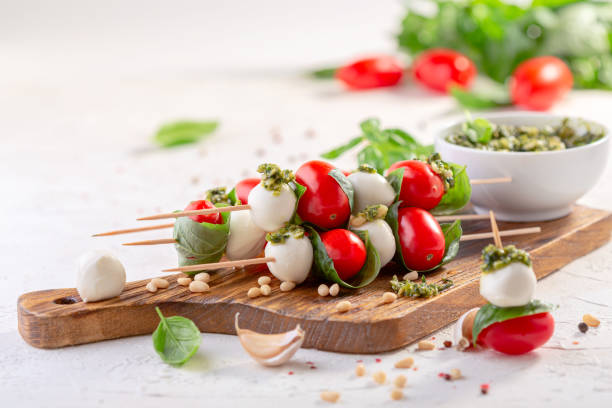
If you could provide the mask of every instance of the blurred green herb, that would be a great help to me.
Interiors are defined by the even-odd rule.
[[[178,121],[162,125],[153,137],[156,143],[163,147],[170,147],[197,142],[208,136],[217,129],[219,123],[216,121]]]
[[[588,0],[534,0],[530,5],[522,7],[499,0],[466,0],[461,2],[446,0],[426,0],[433,12],[428,14],[410,7],[403,20],[398,40],[399,46],[413,56],[427,49],[438,47],[450,48],[463,53],[473,60],[480,72],[500,83],[504,83],[519,63],[529,58],[540,55],[554,55],[565,60],[573,72],[576,86],[582,88],[612,89],[612,4],[608,2]],[[499,101],[482,95],[455,90],[453,94],[464,106],[472,108],[487,108],[495,106]]]
[[[433,145],[422,145],[406,132],[400,129],[381,129],[380,120],[373,118],[364,121],[360,124],[362,135],[354,138],[350,140],[345,144],[322,154],[322,157],[328,159],[334,159],[362,143],[366,145],[359,151],[357,156],[359,165],[367,164],[373,167],[381,174],[394,163],[398,161],[416,158],[425,158],[433,152]]]
[[[197,351],[201,342],[201,335],[199,330],[192,320],[179,316],[164,317],[159,308],[157,306],[155,309],[160,318],[160,322],[152,337],[154,348],[163,361],[169,364],[178,366],[183,364],[191,358]]]
[[[324,68],[309,72],[309,76],[310,76],[314,78],[321,79],[333,79],[335,76],[336,72],[338,69],[338,67],[326,67],[328,68]]]

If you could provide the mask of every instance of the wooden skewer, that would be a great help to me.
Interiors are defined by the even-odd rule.
[[[116,230],[92,235],[92,237],[108,236],[124,234],[138,232],[154,230],[171,228],[175,225],[171,223],[170,224],[166,224],[151,226],[135,228]]]
[[[515,229],[499,231],[499,235],[502,237],[508,236],[512,236],[537,233],[541,232],[541,227],[531,227],[527,228]],[[464,235],[460,238],[460,241],[466,241],[484,239],[489,239],[494,237],[493,232],[487,232],[485,233],[478,233],[474,234]]]
[[[438,222],[452,221],[459,220],[465,221],[468,220],[479,220],[488,219],[490,215],[484,214],[462,214],[458,215],[438,216],[435,217]]]
[[[264,258],[245,259],[247,260],[228,261],[222,262],[193,265],[167,269],[164,269],[163,272],[184,272],[206,270],[226,268],[233,267],[239,267],[251,265],[262,264],[276,261],[274,257],[262,257]]]
[[[239,211],[248,210],[252,207],[248,205],[241,205],[221,207],[217,207],[208,209],[198,210],[181,211],[177,212],[161,214],[150,216],[138,218],[137,220],[152,220],[184,217],[186,216],[201,215],[217,213]]]
[[[121,244],[127,246],[134,246],[149,245],[170,244],[176,243],[176,240],[175,240],[171,238],[169,239],[165,239],[149,240],[126,243]]]
[[[503,246],[500,235],[494,212],[490,209],[489,213],[492,231],[495,244],[498,248],[503,249]]]
[[[493,178],[475,179],[470,181],[471,185],[496,184],[499,183],[508,183],[512,182],[512,178],[510,177],[500,177],[498,178]]]

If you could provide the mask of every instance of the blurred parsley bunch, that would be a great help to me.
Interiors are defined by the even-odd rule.
[[[522,7],[506,3],[500,0],[424,0],[409,2],[411,7],[402,22],[401,31],[398,36],[399,46],[413,56],[429,48],[442,47],[457,50],[472,59],[481,73],[500,83],[505,82],[519,63],[531,57],[543,55],[554,55],[566,61],[573,73],[576,88],[612,89],[612,4],[608,2],[588,0],[533,0],[529,6]],[[414,6],[425,6],[418,10]]]

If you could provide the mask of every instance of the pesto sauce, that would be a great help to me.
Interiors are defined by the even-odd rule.
[[[483,273],[491,273],[508,265],[514,262],[520,262],[530,267],[532,264],[529,253],[523,250],[521,250],[512,245],[507,246],[502,249],[490,244],[482,250],[482,256],[483,264],[481,267]]]
[[[521,152],[557,151],[590,144],[604,137],[604,129],[597,125],[583,120],[571,120],[565,117],[558,126],[547,126],[540,128],[533,126],[498,125],[480,118],[473,121],[466,121],[461,130],[447,136],[446,141],[460,146],[490,151]]]
[[[390,282],[392,289],[400,296],[429,298],[437,295],[442,291],[447,289],[453,286],[453,282],[449,279],[442,279],[441,284],[433,283],[427,283],[424,275],[423,274],[421,282],[401,281],[400,282],[395,274],[393,278]]]
[[[368,164],[362,164],[358,167],[357,171],[361,172],[370,173],[377,173],[377,170],[373,167]]]
[[[216,205],[221,203],[225,204],[232,205],[232,203],[226,191],[226,187],[219,187],[211,189],[206,191],[206,199],[212,203]]]
[[[295,181],[295,176],[291,170],[281,170],[278,165],[269,163],[260,164],[257,170],[260,173],[262,173],[261,184],[266,190],[272,191],[274,195],[279,195],[283,185]]]
[[[292,235],[294,239],[300,239],[304,237],[305,232],[303,227],[294,224],[286,225],[286,226],[275,232],[269,233],[266,234],[266,240],[271,244],[282,244],[286,242]]]
[[[454,175],[450,165],[442,160],[440,154],[436,152],[429,156],[427,162],[435,173],[439,175],[443,182],[445,191],[447,191],[455,185]]]

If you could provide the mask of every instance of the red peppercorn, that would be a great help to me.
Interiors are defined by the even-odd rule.
[[[487,394],[489,390],[489,384],[481,384],[480,389],[482,394]]]
[[[448,340],[445,340],[444,343],[443,343],[446,348],[448,348],[452,347],[452,341]]]

